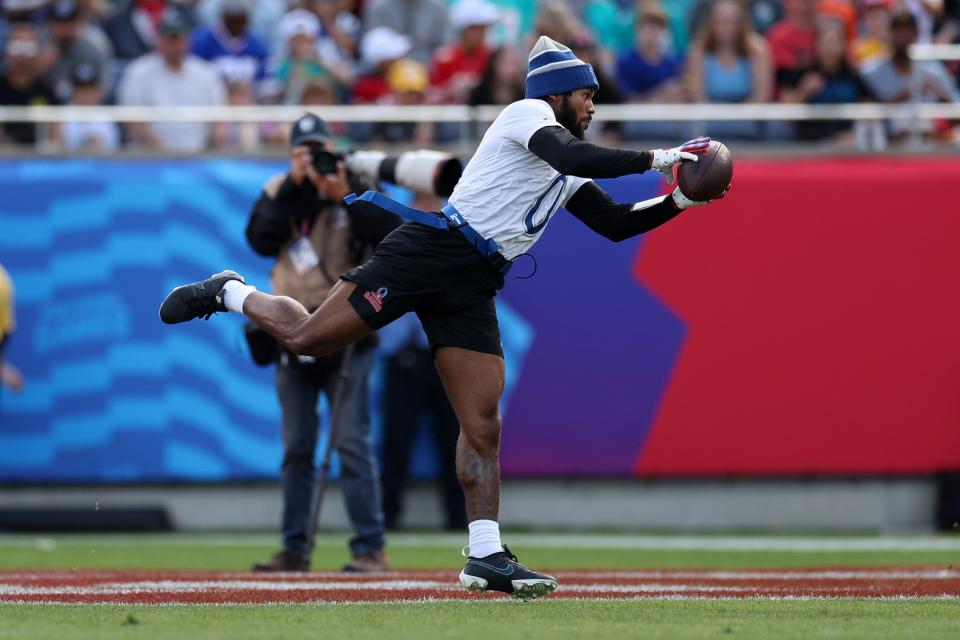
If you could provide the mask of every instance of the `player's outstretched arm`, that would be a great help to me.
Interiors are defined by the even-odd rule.
[[[618,242],[654,229],[673,218],[686,208],[708,204],[689,200],[677,187],[671,195],[662,196],[641,202],[625,204],[617,203],[602,189],[593,182],[585,182],[567,202],[566,209],[595,232],[611,240]]]
[[[588,178],[613,178],[632,174],[643,173],[652,168],[668,175],[668,181],[672,182],[672,167],[684,160],[697,161],[697,154],[706,151],[711,138],[698,138],[676,148],[650,151],[642,151],[605,147],[581,141],[564,128],[556,126],[548,126],[540,129],[529,139],[528,149],[562,174]]]

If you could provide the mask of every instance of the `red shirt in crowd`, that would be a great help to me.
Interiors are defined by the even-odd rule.
[[[458,42],[443,47],[437,51],[433,58],[432,63],[431,83],[434,87],[443,88],[458,76],[463,76],[471,85],[475,85],[480,79],[486,67],[490,51],[485,47],[481,46],[468,53]]]
[[[813,62],[815,43],[815,34],[813,30],[809,31],[802,29],[788,18],[779,22],[770,28],[766,35],[772,54],[774,67],[778,70],[784,69],[795,70],[810,66]]]
[[[352,89],[352,102],[361,104],[372,103],[376,103],[391,93],[390,89],[382,75],[371,74],[359,78],[355,83]]]

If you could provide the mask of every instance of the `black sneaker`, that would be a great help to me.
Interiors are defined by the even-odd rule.
[[[528,600],[549,594],[559,587],[556,578],[533,571],[518,562],[516,557],[505,544],[502,551],[482,558],[469,557],[465,567],[459,577],[461,584],[470,591],[498,591],[510,594],[519,599]]]
[[[207,279],[191,284],[181,286],[174,289],[163,302],[159,311],[160,319],[166,324],[175,324],[202,317],[207,320],[213,313],[226,311],[222,289],[225,283],[231,280],[236,280],[244,284],[244,278],[234,271],[227,270],[214,275]]]

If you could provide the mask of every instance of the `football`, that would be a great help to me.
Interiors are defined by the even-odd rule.
[[[699,161],[695,163],[687,161],[680,163],[678,170],[678,184],[682,193],[693,201],[707,201],[721,196],[731,183],[733,175],[733,167],[732,156],[729,150],[723,143],[712,141],[705,153],[699,155]]]

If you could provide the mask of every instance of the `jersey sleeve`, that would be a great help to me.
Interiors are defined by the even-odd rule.
[[[565,207],[569,201],[577,192],[585,184],[593,182],[591,179],[583,178],[575,176],[567,176],[567,182],[569,186],[568,191],[561,205]]]
[[[562,127],[557,121],[550,106],[541,100],[527,99],[511,104],[501,118],[501,135],[505,138],[528,148],[529,141],[533,134],[545,127],[552,126]]]

